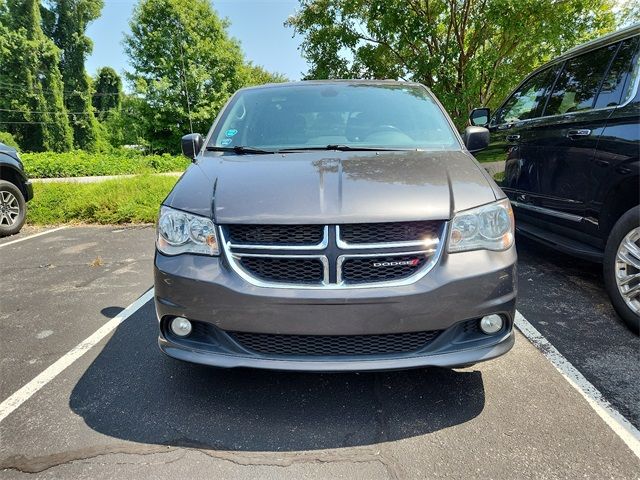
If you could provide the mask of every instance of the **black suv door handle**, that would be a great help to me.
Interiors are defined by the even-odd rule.
[[[514,142],[520,139],[520,135],[518,134],[514,134],[512,135],[508,135],[506,136],[506,140],[510,142]]]
[[[567,137],[571,139],[590,136],[588,135],[592,134],[590,129],[573,129],[568,131],[567,136]]]

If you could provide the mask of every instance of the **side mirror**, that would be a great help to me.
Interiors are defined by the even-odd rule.
[[[472,126],[479,126],[484,127],[489,124],[490,112],[490,108],[476,108],[471,111],[469,115],[469,121]]]
[[[480,126],[470,126],[465,129],[463,136],[464,143],[470,153],[474,153],[478,152],[488,147],[490,138],[490,133],[488,129]]]
[[[198,133],[194,133],[183,136],[181,140],[182,151],[184,155],[193,161],[202,148],[204,143],[204,139],[202,135]]]

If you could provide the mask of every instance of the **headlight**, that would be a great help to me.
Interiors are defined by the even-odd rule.
[[[219,255],[219,250],[215,226],[210,219],[176,210],[163,206],[161,209],[157,227],[157,238],[156,245],[159,251],[168,255],[175,255],[183,253],[191,253],[211,255]]]
[[[457,213],[452,222],[448,245],[449,253],[481,249],[499,251],[508,249],[513,243],[514,237],[514,221],[512,209],[508,199],[504,199],[494,203]]]

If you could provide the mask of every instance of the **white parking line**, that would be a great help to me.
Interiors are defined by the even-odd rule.
[[[515,325],[528,339],[554,366],[559,372],[586,400],[593,409],[624,442],[639,459],[640,457],[640,431],[636,428],[607,401],[598,389],[584,377],[547,339],[518,312],[516,312]]]
[[[86,339],[64,355],[49,367],[5,400],[0,405],[0,422],[62,372],[71,365],[122,323],[126,319],[138,310],[153,297],[154,291],[152,288],[136,300],[118,315],[106,323]]]
[[[4,243],[0,244],[0,248],[20,242],[33,238],[58,231],[69,227],[65,225],[66,226],[63,226],[44,231],[31,235],[11,241]]]

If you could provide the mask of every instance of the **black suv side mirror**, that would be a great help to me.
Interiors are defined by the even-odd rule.
[[[204,143],[204,139],[202,135],[198,133],[194,133],[183,136],[181,140],[182,151],[184,155],[193,161],[197,155],[200,151]]]
[[[464,142],[469,152],[474,153],[478,152],[488,147],[490,138],[490,133],[488,129],[480,126],[468,126],[465,130],[463,137]]]
[[[476,108],[471,111],[469,115],[469,121],[472,126],[479,126],[484,127],[489,124],[490,112],[490,108]]]

